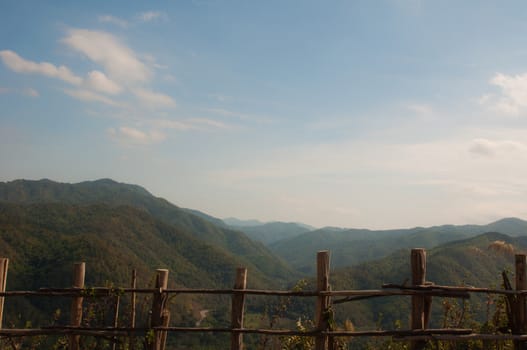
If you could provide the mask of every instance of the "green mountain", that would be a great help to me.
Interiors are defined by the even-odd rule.
[[[339,267],[350,266],[366,261],[382,258],[399,249],[416,247],[431,248],[447,242],[475,236],[490,231],[501,232],[513,236],[527,235],[527,222],[516,218],[508,218],[485,225],[445,225],[426,228],[420,227],[408,229],[388,230],[344,229],[326,228],[305,233],[295,237],[278,241],[268,245],[272,251],[286,260],[294,267],[306,273],[314,274],[315,265],[311,258],[319,250],[331,250],[333,266]]]
[[[155,218],[147,212],[128,206],[111,206],[100,204],[83,206],[59,203],[20,204],[0,203],[0,251],[3,256],[10,258],[14,277],[9,281],[10,289],[19,288],[28,288],[27,281],[33,287],[52,286],[67,287],[70,283],[70,271],[73,263],[77,261],[87,261],[88,278],[87,284],[103,283],[109,281],[119,283],[128,282],[133,268],[150,276],[154,268],[168,268],[173,272],[172,281],[180,286],[193,287],[228,287],[232,284],[236,267],[247,266],[250,271],[249,283],[261,286],[273,283],[272,278],[263,273],[251,262],[201,240],[186,231]],[[16,271],[32,272],[23,278],[19,286],[16,282]],[[52,272],[55,267],[59,271],[69,271],[64,274]],[[93,269],[93,275],[88,272]]]
[[[227,228],[228,225],[222,220],[218,218],[212,216],[195,209],[184,208],[184,210],[191,214],[192,214],[208,221],[219,227]]]
[[[217,251],[235,256],[246,265],[254,266],[256,274],[261,273],[276,282],[285,281],[294,275],[293,270],[282,260],[274,255],[263,244],[253,241],[241,232],[215,225],[210,221],[204,219],[172,204],[164,199],[156,197],[140,186],[119,183],[109,179],[103,179],[95,181],[88,181],[75,184],[58,183],[50,180],[31,181],[27,180],[17,180],[10,182],[0,182],[0,202],[24,204],[45,203],[60,203],[72,205],[104,205],[113,207],[130,206],[148,213],[154,218],[176,227],[179,231],[184,232],[215,247]]]
[[[462,285],[489,288],[501,288],[501,274],[503,270],[513,271],[514,254],[527,251],[527,237],[513,237],[499,233],[491,232],[466,239],[447,243],[427,251],[427,280],[439,285],[462,286]],[[381,259],[364,263],[351,267],[334,269],[329,282],[334,290],[349,289],[378,289],[385,283],[403,284],[411,279],[410,260],[410,249],[403,249]],[[375,327],[379,323],[385,328],[393,328],[396,321],[401,321],[403,329],[408,326],[410,302],[410,297],[387,297],[373,299],[366,301],[350,302],[334,306],[340,320],[348,318],[359,328]],[[467,313],[466,318],[485,322],[487,314],[487,306],[491,314],[496,300],[489,305],[487,295],[473,295],[470,300],[470,309]],[[433,309],[432,326],[442,326],[445,311],[443,298],[434,298]],[[513,281],[513,275],[508,276]]]

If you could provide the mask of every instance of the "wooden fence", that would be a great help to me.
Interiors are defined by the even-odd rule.
[[[73,288],[44,288],[34,291],[6,291],[6,280],[9,260],[5,258],[0,259],[0,338],[7,338],[48,335],[67,335],[69,340],[69,349],[80,349],[80,338],[84,336],[101,337],[113,340],[115,348],[118,339],[132,338],[140,336],[147,338],[146,347],[152,350],[164,350],[168,334],[187,333],[231,333],[231,350],[244,349],[243,334],[259,334],[271,336],[289,336],[314,337],[314,350],[334,350],[336,337],[391,337],[395,340],[409,342],[412,350],[423,349],[427,341],[465,341],[472,340],[495,341],[513,341],[515,349],[524,349],[527,343],[525,297],[527,293],[526,270],[526,255],[515,255],[515,284],[514,289],[504,274],[505,289],[498,289],[436,285],[426,281],[426,251],[420,248],[411,250],[411,285],[386,284],[377,290],[330,290],[330,260],[328,251],[317,252],[316,290],[306,291],[262,290],[247,289],[247,268],[238,268],[233,289],[168,289],[168,270],[157,269],[155,288],[136,288],[136,273],[134,271],[130,288],[108,288],[104,287],[84,288],[85,263],[74,264]],[[477,334],[471,329],[448,328],[434,329],[429,328],[432,301],[432,297],[469,298],[471,293],[501,294],[506,298],[510,332],[503,334]],[[397,330],[345,331],[335,329],[331,319],[334,306],[341,303],[387,296],[406,296],[411,298],[411,329]],[[257,329],[244,327],[245,299],[249,295],[304,297],[316,297],[315,314],[315,328],[305,331],[283,329]],[[19,296],[47,296],[72,298],[70,326],[58,326],[24,329],[2,328],[4,299]],[[231,326],[223,328],[199,327],[180,327],[170,326],[170,313],[167,306],[167,300],[171,294],[211,294],[231,296]],[[106,327],[81,327],[84,298],[88,295],[92,297],[105,297],[117,291],[114,323]],[[150,327],[136,327],[136,299],[139,294],[152,294]],[[117,325],[120,298],[130,295],[130,324],[125,327]],[[133,349],[134,345],[130,340],[128,348]]]

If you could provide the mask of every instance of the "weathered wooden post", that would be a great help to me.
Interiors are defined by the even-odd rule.
[[[83,300],[83,296],[78,296],[73,298],[71,306],[71,312],[70,325],[76,327],[80,327],[82,319]],[[84,288],[85,278],[85,262],[74,263],[73,282],[73,288]],[[80,350],[80,335],[71,335],[69,338],[69,350]]]
[[[152,304],[151,327],[163,327],[165,324],[166,314],[169,312],[166,309],[166,302],[169,296],[162,291],[168,287],[168,275],[169,271],[166,269],[156,269],[156,282],[155,287],[158,291],[154,295]],[[154,331],[154,338],[149,346],[151,350],[164,350],[164,339],[166,342],[166,331]]]
[[[120,307],[120,295],[116,295],[115,298],[114,310],[113,327],[116,328],[118,327],[119,307]],[[117,344],[117,338],[115,337],[113,337],[113,341],[112,350],[116,350]]]
[[[527,289],[526,263],[526,254],[515,254],[515,289],[518,291]],[[517,334],[523,334],[526,329],[525,321],[526,323],[526,313],[525,296],[521,294],[516,294],[516,305],[515,310],[512,311],[516,313],[516,324],[512,326],[516,329],[512,330]],[[515,350],[525,349],[526,342],[518,340],[514,342],[514,346]]]
[[[170,318],[170,311],[167,309],[165,309],[162,314],[162,327],[167,327],[169,326]],[[166,346],[166,342],[168,334],[168,332],[167,331],[163,331],[159,334],[161,334],[160,344],[159,349],[164,350]]]
[[[232,295],[231,312],[231,329],[242,329],[244,321],[244,311],[245,293],[241,292],[236,292]],[[247,268],[241,267],[236,270],[236,275],[235,280],[234,289],[238,290],[242,290],[246,289],[247,281]],[[243,334],[239,332],[231,332],[231,350],[243,350]]]
[[[7,272],[8,271],[9,259],[5,258],[0,258],[0,290],[1,292],[5,292],[6,288]],[[3,320],[4,298],[5,297],[0,297],[0,329],[2,328]]]
[[[136,295],[135,291],[132,291],[131,295],[131,299],[130,324],[130,328],[135,328],[136,318]],[[132,274],[131,287],[132,289],[136,289],[137,283],[137,271],[133,268]],[[130,334],[129,343],[129,348],[130,350],[134,350],[135,344],[135,335],[133,332]]]
[[[422,287],[426,282],[426,250],[421,248],[416,248],[411,250],[411,260],[412,282],[413,286],[421,285]],[[427,326],[426,322],[428,317],[425,311],[425,298],[420,295],[413,295],[412,301],[411,328],[421,330],[426,328]],[[426,341],[411,341],[411,349],[416,350],[423,349],[426,344]]]
[[[317,254],[317,292],[325,291],[329,291],[330,287],[329,285],[330,263],[330,255],[329,251],[319,251]],[[318,332],[327,331],[329,327],[328,317],[329,317],[330,296],[320,295],[317,297],[315,318]],[[315,339],[315,350],[328,350],[328,336],[324,334],[318,334]]]

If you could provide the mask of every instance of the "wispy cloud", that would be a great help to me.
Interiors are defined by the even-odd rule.
[[[176,103],[173,98],[165,94],[159,93],[154,92],[143,88],[134,88],[132,91],[137,98],[144,104],[148,106],[156,108],[159,107],[175,107]]]
[[[101,92],[109,94],[117,94],[119,93],[124,89],[115,82],[111,80],[103,73],[95,70],[88,73],[85,83],[88,87]]]
[[[486,105],[497,111],[506,115],[517,116],[523,113],[527,112],[527,74],[513,75],[508,75],[500,73],[496,73],[489,82],[500,89],[500,93],[496,94],[488,94],[483,96],[478,100],[481,104]]]
[[[135,52],[123,44],[114,36],[105,32],[82,29],[70,29],[62,42],[74,50],[84,55],[94,62],[102,65],[110,78],[120,83],[133,84],[147,82],[151,77],[151,73],[147,66],[137,58]]]
[[[165,139],[165,135],[157,130],[154,130],[147,132],[135,128],[123,126],[116,129],[112,128],[107,130],[107,134],[113,139],[124,145],[145,145],[159,142]]]
[[[232,127],[222,122],[205,118],[192,118],[187,121],[195,125],[202,125],[206,127],[211,127],[215,129],[228,129]]]
[[[128,27],[128,23],[126,20],[110,15],[99,15],[98,18],[99,22],[104,23],[108,23],[116,25],[122,28],[126,28]]]
[[[123,105],[115,101],[108,97],[89,90],[83,89],[65,89],[64,92],[68,95],[74,98],[82,101],[93,102],[99,102],[108,105],[116,107],[122,107]]]
[[[168,17],[165,12],[155,11],[147,11],[139,14],[138,15],[139,20],[143,22],[150,22],[156,20],[162,19],[166,19]]]
[[[172,97],[164,93],[152,91],[149,87],[152,83],[153,76],[147,65],[140,60],[138,55],[110,33],[83,29],[69,29],[66,35],[61,41],[70,48],[86,57],[94,63],[102,66],[102,70],[93,70],[87,73],[85,79],[77,75],[64,65],[58,66],[48,62],[35,62],[23,58],[13,51],[7,50],[0,51],[0,58],[8,68],[18,73],[37,74],[58,79],[78,87],[78,89],[65,89],[64,92],[70,96],[85,102],[98,102],[117,107],[125,106],[106,95],[116,95],[126,92],[132,95],[145,107],[159,109],[176,107],[176,102]],[[155,62],[155,57],[148,55],[150,62]],[[111,20],[105,17],[100,20]],[[34,90],[31,95],[36,95]]]
[[[85,79],[74,74],[70,69],[65,66],[56,66],[48,62],[41,62],[39,63],[25,59],[21,57],[13,51],[5,50],[0,52],[0,56],[7,67],[18,73],[33,74],[37,74],[59,79],[75,86],[82,86],[96,90],[108,94],[118,94],[122,89],[119,85],[108,78],[104,73],[95,70],[88,73]],[[27,92],[30,95],[35,95],[35,90]]]
[[[226,117],[239,119],[239,120],[259,122],[262,123],[271,123],[273,119],[260,116],[249,114],[228,110],[220,108],[204,108],[203,111],[214,114]]]
[[[64,66],[56,66],[48,62],[34,62],[23,58],[13,51],[7,50],[2,50],[0,53],[0,57],[6,66],[10,69],[18,73],[34,74],[38,74],[62,80],[73,85],[80,85],[83,80],[70,71],[70,69]]]
[[[182,131],[191,130],[194,128],[193,125],[185,121],[178,120],[162,119],[156,119],[151,121],[151,123],[155,128],[163,130],[169,130],[169,129]]]

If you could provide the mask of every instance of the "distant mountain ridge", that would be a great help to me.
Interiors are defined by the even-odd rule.
[[[418,227],[407,229],[383,230],[353,229],[338,229],[328,228],[307,232],[292,238],[274,242],[269,245],[272,251],[290,262],[293,267],[310,274],[314,272],[314,266],[310,258],[319,250],[331,250],[333,266],[340,267],[355,265],[364,261],[382,258],[399,249],[416,247],[431,248],[444,243],[471,237],[487,232],[498,232],[513,236],[527,235],[527,221],[516,218],[506,218],[486,225],[447,225],[428,227]]]
[[[265,224],[266,223],[255,219],[243,220],[232,217],[228,217],[230,218],[225,218],[224,217],[223,222],[230,226],[236,226],[240,227],[251,226],[256,226]]]
[[[295,237],[312,230],[306,226],[295,223],[273,222],[263,224],[254,226],[241,226],[236,228],[243,232],[252,239],[268,245],[281,240]]]

